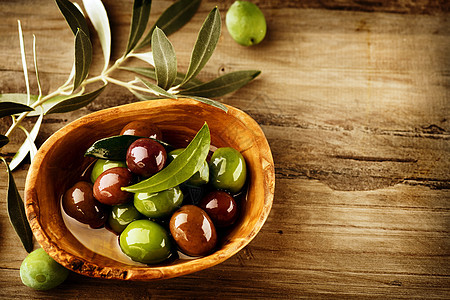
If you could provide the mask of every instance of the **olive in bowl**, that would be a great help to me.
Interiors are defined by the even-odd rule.
[[[275,180],[273,160],[268,143],[259,125],[244,112],[229,106],[227,112],[191,99],[165,99],[134,103],[95,112],[72,122],[55,133],[42,145],[31,164],[26,182],[25,191],[26,213],[36,240],[49,254],[56,261],[65,267],[80,274],[98,278],[146,281],[171,278],[188,274],[214,266],[228,259],[246,246],[261,229],[272,207]],[[178,259],[154,265],[139,265],[102,254],[83,245],[70,231],[65,223],[61,213],[60,197],[75,183],[86,168],[93,163],[93,159],[84,156],[85,150],[97,140],[117,134],[131,120],[150,120],[160,128],[166,142],[178,148],[184,148],[206,121],[210,128],[212,150],[223,147],[232,147],[241,153],[247,163],[247,188],[240,202],[240,214],[229,232],[219,240],[216,246],[208,255],[194,259]]]

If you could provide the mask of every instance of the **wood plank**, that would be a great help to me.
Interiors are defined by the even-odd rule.
[[[47,299],[74,298],[225,298],[240,299],[273,298],[416,298],[439,299],[450,298],[450,244],[449,240],[450,200],[450,135],[449,106],[450,58],[449,1],[267,1],[257,0],[267,17],[269,31],[266,40],[256,47],[246,48],[233,43],[224,25],[217,50],[200,76],[204,81],[233,70],[258,69],[263,71],[258,79],[242,89],[219,100],[243,109],[261,125],[270,143],[276,166],[276,192],[272,210],[262,230],[244,250],[218,266],[186,276],[158,282],[110,282],[72,274],[64,284],[50,292],[38,292],[21,285],[18,269],[26,253],[10,225],[5,208],[0,212],[0,283],[0,298]],[[30,74],[33,74],[31,50],[32,33],[36,33],[40,71],[45,93],[52,91],[65,81],[73,63],[73,37],[53,2],[31,2],[23,0],[0,2],[0,49],[3,58],[0,62],[0,93],[25,92],[17,35],[17,18],[22,20]],[[64,125],[90,112],[136,100],[125,89],[111,85],[95,102],[77,112],[47,116],[38,139],[38,145]],[[181,70],[187,69],[192,47],[202,22],[212,7],[218,4],[224,20],[226,10],[234,0],[218,1],[204,0],[197,15],[181,30],[170,37],[174,45]],[[110,17],[114,40],[113,57],[118,59],[126,45],[132,1],[109,1],[104,1]],[[24,137],[18,131],[1,153],[10,158]],[[22,194],[29,164],[25,163],[13,175]],[[6,208],[6,173],[0,170],[0,203]],[[153,0],[152,15],[153,20],[172,2]],[[101,69],[101,52],[96,51],[94,61],[94,73]],[[118,72],[113,75],[123,80],[133,79],[132,74]],[[0,122],[0,132],[4,132],[11,122],[4,117]],[[23,125],[29,129],[34,122],[32,118]],[[36,91],[35,80],[31,88]]]

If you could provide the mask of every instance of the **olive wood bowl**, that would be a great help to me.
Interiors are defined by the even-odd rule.
[[[129,104],[95,112],[74,121],[53,134],[41,147],[32,162],[27,177],[25,191],[26,213],[36,240],[49,255],[66,268],[83,275],[99,278],[146,281],[171,278],[195,272],[213,266],[226,260],[243,248],[254,238],[265,222],[272,206],[275,180],[273,158],[267,141],[259,125],[247,114],[235,108],[228,106],[228,112],[190,99],[169,100],[165,99]],[[247,195],[240,201],[241,213],[237,222],[223,238],[217,250],[208,256],[187,260],[177,260],[169,263],[156,265],[138,265],[116,260],[88,249],[73,235],[64,222],[60,202],[61,195],[77,181],[79,177],[93,160],[84,156],[84,151],[98,139],[119,134],[123,126],[133,120],[148,120],[157,125],[162,130],[165,141],[182,146],[187,144],[206,121],[210,127],[212,151],[216,147],[230,146],[241,152],[247,162]]]

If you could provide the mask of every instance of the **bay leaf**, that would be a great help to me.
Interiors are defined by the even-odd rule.
[[[166,36],[162,30],[156,27],[153,33],[152,38],[152,49],[155,66],[155,70],[157,79],[157,85],[166,90],[170,88],[173,84],[176,78],[177,74],[177,61],[175,52],[173,47],[171,43]]]
[[[87,149],[84,155],[96,158],[102,159],[106,159],[118,161],[125,161],[128,148],[133,142],[143,137],[142,136],[126,135],[118,135],[98,140]],[[166,150],[166,152],[173,151],[174,147],[162,141],[155,139],[153,139],[161,144]]]
[[[125,56],[133,50],[139,41],[143,34],[146,28],[150,13],[152,0],[135,0],[133,6],[132,18],[129,37],[127,47],[125,52]]]
[[[77,96],[73,96],[62,101],[50,108],[45,114],[59,113],[68,112],[76,110],[85,106],[92,102],[98,96],[102,93],[106,85],[105,85],[100,88],[96,90],[89,93]]]
[[[33,250],[33,235],[25,211],[25,207],[14,180],[11,170],[8,165],[6,161],[2,156],[0,158],[5,164],[7,168],[8,176],[7,207],[9,219],[21,241],[26,251],[29,253]]]
[[[0,134],[0,148],[4,146],[9,143],[9,138],[7,136],[3,135]]]
[[[262,72],[254,70],[247,70],[245,71],[239,71],[233,72],[226,74],[206,83],[190,88],[186,89],[181,92],[184,95],[189,95],[205,97],[219,97],[225,95],[234,91],[242,87],[249,82],[258,76]]]
[[[75,70],[73,92],[77,89],[87,76],[89,72],[89,70],[92,60],[92,45],[90,40],[86,33],[81,30],[78,30],[75,39]]]
[[[140,78],[136,78],[140,81],[149,89],[149,92],[151,92],[157,95],[162,96],[173,99],[177,99],[177,96],[170,93],[158,86],[146,80]]]
[[[66,20],[74,35],[76,35],[79,29],[85,33],[89,38],[89,31],[88,26],[86,20],[83,15],[80,11],[71,1],[65,0],[55,0],[56,4]]]
[[[104,66],[103,71],[105,71],[109,65],[111,49],[111,33],[109,21],[107,13],[104,6],[100,0],[83,0],[83,4],[85,8],[87,14],[92,24],[98,35],[102,49],[104,58]]]
[[[209,13],[200,30],[193,50],[191,56],[189,67],[185,77],[181,84],[182,87],[184,83],[188,82],[198,74],[205,65],[211,56],[214,51],[219,39],[221,30],[221,20],[219,11],[216,7]]]
[[[160,16],[155,23],[151,29],[137,47],[138,48],[149,46],[154,29],[158,27],[168,36],[175,32],[184,26],[195,14],[200,6],[201,0],[179,0],[166,9]]]
[[[0,118],[7,116],[9,116],[27,111],[33,111],[34,109],[24,104],[13,102],[6,101],[4,102],[0,102]],[[23,96],[27,97],[27,94]]]
[[[182,152],[166,167],[151,177],[134,185],[122,188],[122,190],[135,193],[142,192],[154,193],[174,187],[186,181],[201,168],[208,154],[210,147],[210,133],[208,125],[205,123],[183,152]]]

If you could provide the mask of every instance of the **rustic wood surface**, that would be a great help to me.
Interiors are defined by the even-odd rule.
[[[450,26],[449,1],[374,1],[284,1],[258,0],[267,19],[269,32],[261,44],[252,48],[241,47],[232,41],[225,27],[216,51],[200,76],[205,80],[229,71],[259,68],[262,72],[257,80],[240,90],[219,100],[246,111],[260,124],[271,146],[276,167],[276,184],[273,208],[262,230],[244,250],[218,266],[183,277],[157,282],[111,282],[71,274],[65,283],[52,291],[38,292],[24,286],[19,279],[19,267],[26,254],[9,223],[6,211],[6,172],[0,171],[0,298],[44,299],[75,298],[145,299],[154,298],[312,298],[316,297],[363,298],[450,298],[450,118]],[[32,66],[32,34],[36,34],[39,66],[44,93],[51,92],[66,80],[72,66],[73,36],[53,1],[2,0],[0,4],[0,93],[25,93],[17,30],[17,18],[22,22],[29,66]],[[37,141],[41,143],[57,129],[87,113],[111,106],[137,101],[127,90],[111,85],[98,99],[77,112],[47,116]],[[170,38],[177,54],[180,69],[187,69],[190,53],[200,27],[209,10],[218,5],[223,17],[232,0],[220,1],[204,0],[193,20]],[[118,58],[125,47],[131,15],[132,1],[105,0],[113,33],[113,58]],[[2,155],[10,158],[24,137],[17,132],[9,146],[2,148]],[[19,189],[22,194],[29,163],[24,163],[14,174]],[[151,22],[169,5],[172,1],[153,1]],[[93,73],[102,68],[102,52],[96,51]],[[6,132],[10,121],[5,118],[0,121],[0,133]],[[125,79],[131,75],[118,72],[114,76]],[[31,90],[36,91],[35,79]]]

